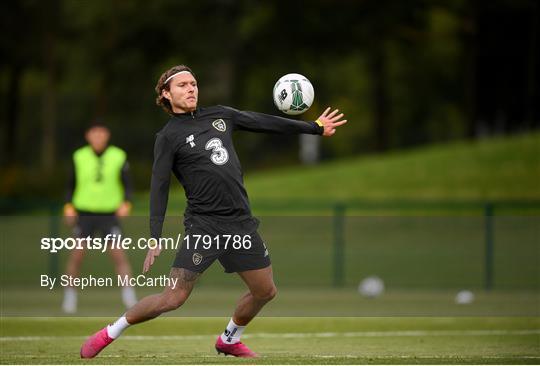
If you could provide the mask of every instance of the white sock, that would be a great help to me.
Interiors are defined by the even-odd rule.
[[[121,288],[121,290],[122,300],[124,304],[128,309],[134,306],[137,302],[137,300],[134,288],[129,286],[126,286]]]
[[[109,337],[115,339],[120,336],[123,331],[131,325],[127,322],[127,320],[124,314],[122,317],[121,317],[113,323],[107,326],[107,332]]]
[[[231,318],[225,331],[222,333],[221,338],[222,341],[227,344],[234,344],[240,342],[240,338],[246,326],[240,326],[235,324]]]
[[[76,313],[77,307],[77,292],[75,288],[71,287],[65,287],[64,290],[64,297],[62,305],[62,309],[64,313],[71,314]]]

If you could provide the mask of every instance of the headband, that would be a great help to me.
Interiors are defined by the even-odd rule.
[[[190,73],[191,75],[191,72],[186,70],[182,70],[184,71],[180,71],[170,76],[165,80],[164,84],[167,84],[168,82],[169,81],[176,76],[183,73]]]

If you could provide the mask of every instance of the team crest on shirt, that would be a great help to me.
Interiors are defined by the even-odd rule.
[[[217,130],[221,132],[225,132],[226,130],[226,124],[224,120],[222,119],[217,119],[212,122],[213,127],[217,129]]]
[[[192,260],[195,265],[199,265],[202,261],[203,258],[201,254],[197,253],[194,253],[192,259]]]

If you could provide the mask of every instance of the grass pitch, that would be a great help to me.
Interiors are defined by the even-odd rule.
[[[282,167],[278,169],[247,174],[245,181],[252,207],[257,215],[267,212],[268,206],[278,205],[297,211],[304,207],[298,207],[298,200],[331,208],[335,202],[349,203],[353,200],[397,203],[401,200],[445,200],[449,201],[470,200],[488,201],[493,200],[540,200],[540,191],[537,186],[540,179],[540,132],[514,136],[493,138],[477,141],[455,142],[392,152],[384,154],[359,156],[325,163],[315,166]],[[180,214],[185,206],[185,197],[178,184],[173,183],[169,203],[169,214]],[[146,215],[148,211],[148,193],[140,193],[135,196],[134,208],[136,213]]]
[[[79,348],[86,336],[107,324],[113,318],[3,318],[1,322],[1,364],[81,364],[283,364],[417,364],[537,364],[540,360],[540,318],[532,318],[394,318],[257,318],[247,330],[242,340],[262,356],[255,360],[245,360],[217,355],[213,347],[215,339],[227,322],[227,318],[162,318],[130,328],[116,341],[93,360],[80,360]]]
[[[90,291],[81,296],[81,313],[87,317],[69,318],[58,317],[61,292],[38,289],[39,274],[49,271],[50,257],[38,249],[39,238],[50,232],[47,218],[25,221],[15,217],[2,220],[1,277],[0,364],[414,364],[540,364],[540,334],[537,218],[495,218],[495,291],[490,293],[477,292],[482,285],[484,236],[482,218],[429,220],[429,230],[417,225],[414,218],[365,219],[347,218],[345,289],[331,289],[331,217],[290,220],[288,226],[270,219],[263,220],[262,234],[270,243],[280,295],[247,330],[242,340],[262,356],[256,361],[217,356],[213,346],[216,338],[228,321],[227,315],[240,293],[227,288],[236,278],[224,276],[217,264],[208,272],[187,305],[176,313],[185,317],[165,317],[131,328],[94,360],[79,359],[79,347],[86,337],[115,319],[122,311],[117,292]],[[386,155],[343,160],[314,167],[290,168],[250,175],[246,182],[256,213],[265,213],[265,202],[291,202],[289,210],[312,212],[313,207],[299,207],[293,198],[331,208],[335,202],[421,200],[539,200],[538,183],[540,175],[539,133],[503,139],[492,139],[479,142],[442,145]],[[375,301],[359,298],[354,289],[360,278],[373,273],[382,275],[391,290]],[[465,308],[454,304],[453,297],[458,288],[472,288],[477,296],[476,302]],[[95,255],[86,262],[92,273],[110,273],[111,267],[107,257]],[[181,214],[186,200],[176,184],[171,196],[169,214]],[[148,194],[137,194],[135,214],[148,215]],[[153,268],[154,273],[167,273],[172,258],[162,258]],[[130,255],[134,265],[139,266],[145,253],[139,251]],[[132,225],[146,232],[147,221],[134,220]],[[310,261],[297,261],[307,248]],[[223,286],[221,292],[204,287],[208,285]],[[441,225],[452,229],[450,234],[436,229]],[[445,215],[456,215],[455,211],[441,209]],[[376,210],[368,207],[368,215],[375,215]],[[179,218],[173,227],[176,233],[180,224]],[[400,216],[404,210],[390,211]],[[503,214],[522,215],[524,211]]]

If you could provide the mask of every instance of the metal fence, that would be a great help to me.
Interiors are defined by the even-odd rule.
[[[453,282],[444,278],[455,276],[462,269],[476,280],[468,282],[488,290],[500,287],[500,283],[516,284],[524,278],[529,278],[523,287],[539,289],[540,283],[540,201],[379,201],[318,202],[310,201],[257,201],[253,203],[254,213],[261,218],[263,237],[269,237],[276,265],[281,266],[282,283],[294,285],[329,285],[337,288],[352,285],[366,271],[353,267],[381,268],[387,259],[380,252],[388,249],[397,257],[402,256],[403,260],[392,259],[396,264],[393,270],[388,263],[386,273],[392,278],[405,277],[418,266],[426,266],[426,276],[430,276],[448,262],[446,275],[441,275],[441,281],[422,281],[432,285],[457,285],[458,279]],[[61,208],[56,204],[49,204],[48,235],[52,237],[67,235],[59,214]],[[50,275],[55,276],[60,273],[62,263],[60,254],[48,254],[47,267]],[[145,217],[134,218],[131,227],[136,227],[139,233],[146,231],[147,221]],[[393,280],[397,286],[417,283],[420,275],[411,275],[408,281]],[[497,282],[497,275],[504,272],[513,279]],[[302,273],[319,271],[320,279],[312,279]],[[403,236],[391,237],[387,235],[391,231],[408,233],[409,237]],[[474,261],[474,268],[460,264],[463,260]],[[444,236],[449,236],[457,233],[454,240],[438,240]],[[178,217],[172,231],[180,229]],[[413,251],[418,251],[416,257],[408,254]],[[431,255],[421,254],[427,248]],[[431,242],[440,247],[430,248]],[[407,240],[415,242],[406,245]],[[456,270],[449,270],[454,265]]]

